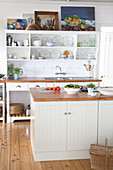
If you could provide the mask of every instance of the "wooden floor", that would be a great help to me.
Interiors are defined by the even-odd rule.
[[[88,160],[74,160],[62,161],[58,161],[38,162],[34,162],[33,158],[32,151],[30,143],[30,129],[29,122],[17,122],[9,124],[4,124],[0,123],[0,170],[50,170],[65,170],[63,169],[70,170],[90,170],[90,161]]]

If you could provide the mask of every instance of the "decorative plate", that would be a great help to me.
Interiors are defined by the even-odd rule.
[[[55,36],[54,38],[53,36],[52,42],[54,42],[56,46],[62,46],[63,42],[62,41],[62,37],[60,36]]]
[[[63,39],[63,45],[66,46],[72,46],[73,44],[73,40],[71,36],[65,36]]]
[[[40,54],[38,50],[36,49],[31,49],[31,59],[33,54],[34,55],[36,56],[36,58],[40,57]]]
[[[51,38],[49,37],[44,37],[42,40],[43,46],[47,46],[46,42],[47,44],[47,42],[51,42]]]
[[[40,55],[42,58],[43,59],[49,59],[50,58],[50,54],[48,50],[41,50]]]
[[[52,50],[51,53],[51,59],[54,58],[52,59],[56,59],[60,58],[60,54],[61,56],[60,51],[56,50]]]
[[[69,56],[67,55],[72,55],[71,51],[66,50],[66,51],[63,52],[63,54]]]

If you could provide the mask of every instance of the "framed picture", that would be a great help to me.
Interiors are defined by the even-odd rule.
[[[58,30],[59,29],[58,20],[58,12],[47,12],[39,11],[35,11],[35,24],[42,30]]]
[[[66,31],[95,31],[95,7],[79,7],[69,6],[71,7],[66,6],[62,6],[61,9],[61,30]]]
[[[24,14],[22,15],[23,19],[26,19],[27,25],[27,26],[31,25],[35,23],[35,19],[34,14]]]
[[[25,30],[27,26],[26,19],[7,19],[7,29],[21,30]]]

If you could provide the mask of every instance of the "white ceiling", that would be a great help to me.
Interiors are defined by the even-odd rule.
[[[113,0],[0,0],[0,2],[40,2],[38,1],[42,2],[46,1],[53,2],[69,2],[67,3],[72,2],[104,2],[108,3],[109,2],[113,2]]]
[[[106,3],[113,3],[113,0],[0,0],[0,2],[5,2],[9,3],[7,2],[12,3],[10,2],[17,3],[25,3],[23,2],[28,3],[40,3],[38,2],[42,3],[46,1],[46,2],[51,3],[69,3],[67,4],[72,3],[70,4],[75,3],[77,2],[78,4],[79,2],[82,3],[80,2],[87,3],[85,2],[92,3],[103,3],[101,2]]]

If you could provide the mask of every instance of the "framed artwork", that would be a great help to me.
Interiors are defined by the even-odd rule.
[[[66,6],[62,6],[61,9],[61,30],[68,31],[95,31],[95,7],[79,7],[69,6],[71,7]]]
[[[7,19],[7,29],[21,30],[25,30],[27,26],[26,19]]]
[[[58,12],[47,12],[39,11],[35,11],[35,24],[42,30],[58,30],[59,29],[58,20]]]
[[[23,14],[22,17],[24,19],[26,19],[27,25],[27,26],[31,25],[35,23],[35,19],[34,14]]]

